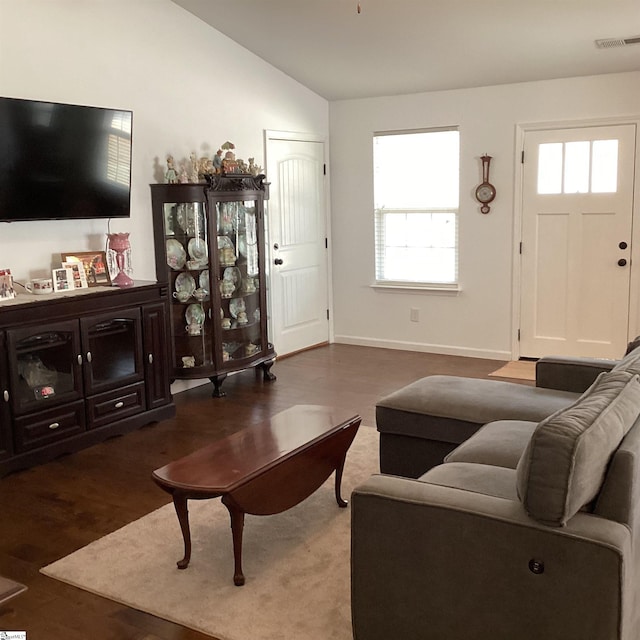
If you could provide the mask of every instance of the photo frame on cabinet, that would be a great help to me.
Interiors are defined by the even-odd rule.
[[[13,285],[13,278],[10,269],[0,269],[0,302],[6,301],[15,298],[16,294]]]
[[[70,269],[72,272],[74,288],[76,289],[83,288],[88,288],[88,283],[86,273],[83,264],[79,262],[63,262],[62,265],[63,268]]]
[[[61,253],[61,259],[63,263],[82,263],[87,281],[88,287],[103,286],[109,286],[111,282],[106,259],[106,252],[102,251],[92,251],[88,252]]]
[[[52,275],[54,290],[56,292],[70,291],[70,290],[74,289],[73,274],[72,269],[59,268],[52,270]]]

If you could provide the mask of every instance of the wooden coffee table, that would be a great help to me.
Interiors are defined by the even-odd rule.
[[[341,410],[315,405],[298,405],[275,416],[266,422],[248,427],[154,471],[152,475],[154,481],[172,496],[184,540],[184,558],[177,563],[178,569],[187,569],[191,554],[191,543],[187,503],[188,499],[207,499],[220,497],[230,513],[235,564],[234,585],[244,585],[245,579],[242,570],[242,538],[245,514],[268,515],[280,513],[300,503],[314,492],[335,472],[335,497],[339,507],[346,507],[347,503],[341,496],[340,490],[343,469],[347,452],[360,426],[361,417]]]

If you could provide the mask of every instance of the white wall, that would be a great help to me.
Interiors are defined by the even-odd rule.
[[[331,131],[331,162],[334,316],[337,341],[508,359],[511,347],[515,157],[516,124],[640,114],[640,73],[636,73],[329,103],[167,0],[0,0],[0,95],[133,109],[134,115],[132,218],[113,222],[111,231],[130,231],[136,279],[154,279],[149,183],[157,181],[168,152],[178,158],[213,150],[226,140],[234,141],[239,157],[253,156],[264,167],[263,133],[266,129],[314,133],[326,137]],[[380,292],[369,287],[373,279],[373,244],[371,138],[373,131],[459,124],[461,132],[460,294]],[[98,250],[104,248],[107,221],[0,223],[0,267],[10,267],[19,281],[46,274],[63,251]],[[493,156],[491,177],[499,192],[489,215],[481,215],[472,195],[481,178],[479,157],[485,152]],[[420,323],[408,321],[411,306],[420,309]],[[407,167],[407,181],[421,179]]]
[[[133,130],[132,213],[130,220],[113,220],[110,231],[129,231],[130,235],[135,279],[155,280],[149,183],[158,181],[164,171],[166,154],[171,153],[177,160],[195,151],[212,153],[227,139],[235,143],[238,158],[256,157],[256,162],[264,167],[264,129],[309,132],[328,137],[328,106],[327,102],[168,0],[0,0],[0,95],[25,98],[132,109],[134,113]],[[48,274],[62,251],[103,250],[108,221],[49,221],[41,222],[0,223],[0,267],[9,267],[18,281]]]
[[[340,342],[504,359],[511,357],[514,259],[515,189],[519,174],[516,161],[516,132],[518,124],[640,116],[640,72],[370,99],[339,101],[330,104],[334,319],[335,339]],[[370,287],[374,279],[374,237],[372,167],[372,132],[459,125],[461,134],[461,193],[459,223],[459,293],[381,291]],[[473,196],[475,188],[482,180],[480,155],[491,154],[491,182],[497,187],[497,196],[488,215],[482,215]],[[420,323],[410,322],[409,308],[418,308]],[[405,180],[420,181],[408,165]],[[640,205],[636,202],[636,215],[640,215]],[[640,327],[630,330],[635,335]]]

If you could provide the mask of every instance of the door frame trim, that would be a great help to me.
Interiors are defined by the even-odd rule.
[[[512,276],[512,318],[511,347],[512,359],[517,360],[520,356],[520,343],[517,335],[521,324],[522,268],[519,247],[522,240],[523,197],[524,165],[521,160],[524,149],[525,136],[529,132],[544,130],[582,128],[630,124],[636,126],[635,151],[635,165],[632,212],[632,244],[630,274],[628,341],[640,334],[640,224],[635,223],[640,220],[640,115],[587,119],[552,121],[528,123],[515,123],[514,167],[514,200],[513,204],[514,218],[513,227]]]
[[[325,178],[323,182],[323,202],[326,234],[328,245],[326,254],[327,292],[327,305],[329,313],[328,330],[328,343],[334,343],[334,313],[332,263],[332,240],[330,197],[330,174],[328,161],[329,155],[329,142],[327,136],[318,133],[285,131],[264,129],[264,146],[265,170],[268,178],[269,156],[269,143],[273,140],[279,140],[309,142],[314,142],[322,144],[323,156],[323,162],[326,168]],[[271,310],[273,308],[271,296],[270,277],[270,270],[267,268],[268,326],[269,335],[273,335],[273,320]],[[266,236],[267,248],[266,257],[270,266],[273,258],[270,238]]]

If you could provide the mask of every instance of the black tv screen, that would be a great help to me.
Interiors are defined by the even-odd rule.
[[[120,218],[130,216],[132,111],[0,97],[0,221],[61,219]]]

